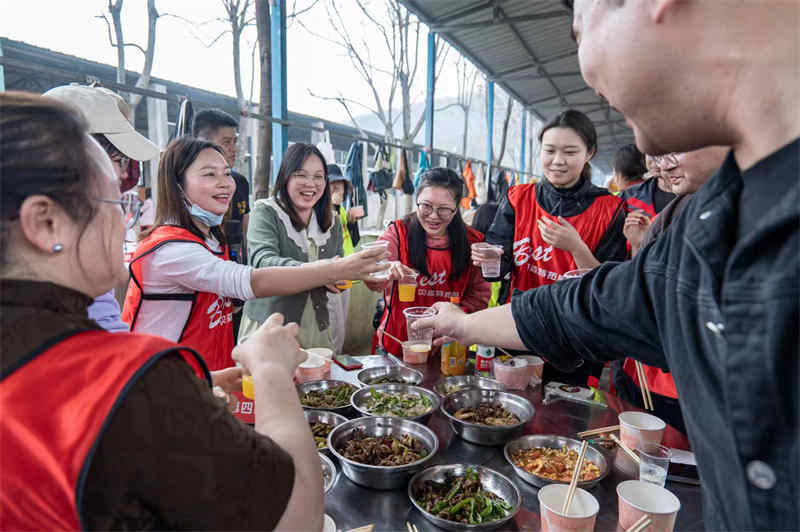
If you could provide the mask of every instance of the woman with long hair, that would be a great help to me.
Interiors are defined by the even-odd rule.
[[[131,324],[131,331],[155,334],[193,347],[203,354],[210,369],[218,370],[232,366],[231,354],[233,339],[231,299],[250,300],[256,298],[294,294],[333,283],[345,277],[359,279],[378,269],[375,252],[361,252],[339,260],[321,260],[298,269],[296,264],[288,262],[272,264],[267,268],[255,261],[249,266],[230,261],[221,225],[234,193],[235,183],[220,147],[207,141],[186,137],[173,141],[162,156],[159,168],[157,213],[154,228],[145,234],[134,255],[130,267],[132,277],[123,312],[123,319]],[[325,210],[330,222],[330,207]],[[293,316],[287,315],[288,321],[294,321]]]
[[[249,264],[255,268],[276,267],[290,267],[300,274],[343,255],[342,225],[334,222],[326,161],[321,152],[312,144],[296,143],[289,147],[280,166],[271,198],[258,200],[251,212],[247,240]],[[247,338],[271,313],[280,312],[290,321],[300,324],[299,341],[302,347],[335,347],[332,336],[328,306],[328,293],[340,293],[335,285],[338,280],[367,279],[366,275],[358,275],[343,270],[338,277],[300,291],[291,291],[246,301],[239,334],[240,339]],[[347,263],[364,252],[360,252],[339,261]],[[375,266],[374,262],[372,272],[386,266]]]
[[[378,333],[379,342],[385,351],[398,357],[402,357],[402,347],[387,335],[382,334],[384,330],[401,341],[407,339],[406,321],[403,314],[404,309],[415,306],[431,306],[437,302],[457,301],[460,307],[469,313],[486,308],[491,290],[488,282],[483,279],[479,268],[470,263],[470,245],[483,240],[483,235],[465,224],[458,208],[463,195],[463,181],[457,173],[447,168],[433,168],[422,173],[417,190],[417,210],[392,223],[378,239],[388,241],[388,251],[392,264],[389,277],[386,281],[367,280],[366,284],[375,291],[382,291],[386,303]],[[398,282],[413,269],[419,276],[414,301],[402,303],[398,295]]]
[[[248,342],[237,347],[233,356],[252,374],[256,399],[255,428],[240,423],[211,393],[208,370],[196,350],[152,335],[106,332],[86,312],[94,297],[106,292],[126,277],[122,252],[127,204],[120,199],[119,183],[108,155],[91,136],[79,111],[50,98],[24,93],[0,92],[0,299],[0,439],[4,448],[0,456],[0,530],[247,529],[321,530],[323,517],[323,496],[318,455],[290,378],[304,355],[298,348],[295,325],[283,326],[281,316],[275,316]]]

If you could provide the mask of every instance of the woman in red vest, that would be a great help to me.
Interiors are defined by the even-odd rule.
[[[622,231],[625,218],[623,202],[606,189],[592,185],[590,162],[597,150],[597,133],[590,119],[578,110],[568,110],[551,119],[543,128],[539,136],[544,181],[511,187],[499,208],[485,240],[503,247],[500,277],[488,279],[495,282],[510,274],[511,289],[526,290],[556,282],[563,273],[580,268],[592,268],[605,261],[626,259],[626,241]],[[584,386],[590,373],[598,377],[601,366],[589,368],[588,363],[573,374],[551,373],[551,377]],[[473,252],[473,261],[479,265],[486,256],[482,254]]]
[[[232,367],[233,328],[231,299],[249,300],[262,297],[287,295],[334,283],[341,279],[362,279],[380,268],[375,262],[381,251],[374,250],[357,253],[342,259],[316,261],[301,266],[255,268],[228,260],[228,252],[221,226],[235,191],[235,182],[220,147],[209,142],[187,137],[173,141],[162,156],[159,168],[157,208],[155,226],[141,241],[130,264],[131,278],[122,316],[134,332],[154,334],[192,347],[202,353],[211,371]]]
[[[388,252],[393,263],[390,277],[385,281],[368,280],[367,284],[372,290],[383,291],[386,305],[378,332],[379,344],[389,353],[401,357],[403,348],[381,331],[386,330],[393,336],[403,340],[407,339],[406,322],[403,313],[404,308],[419,306],[432,306],[435,302],[458,300],[461,307],[468,313],[487,308],[491,289],[489,283],[482,278],[480,268],[470,264],[469,250],[472,243],[483,241],[483,235],[465,224],[460,215],[459,204],[463,194],[463,181],[453,170],[445,168],[433,168],[422,173],[417,190],[417,210],[390,225],[378,239],[389,241]],[[399,302],[397,283],[410,269],[419,273],[414,302]]]
[[[124,275],[122,248],[128,204],[121,201],[117,177],[106,153],[88,133],[87,123],[75,109],[53,99],[25,93],[0,92],[0,186],[2,190],[0,245],[0,426],[0,530],[221,529],[322,529],[323,495],[317,450],[290,379],[302,356],[296,340],[297,325],[282,326],[282,316],[276,315],[249,341],[235,349],[234,356],[252,374],[257,405],[255,429],[238,422],[211,393],[207,368],[197,351],[155,336],[105,331],[86,314],[93,298],[117,285]]]

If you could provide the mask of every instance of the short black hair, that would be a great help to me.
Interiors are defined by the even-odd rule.
[[[562,0],[562,3],[564,7],[571,11],[573,11],[574,7],[573,6],[574,0]]]
[[[628,144],[623,146],[614,154],[613,165],[615,173],[621,176],[627,182],[639,180],[647,172],[644,156],[638,149],[635,144]]]
[[[210,109],[198,112],[195,116],[193,123],[193,136],[200,138],[208,138],[221,128],[228,127],[238,128],[238,122],[233,116],[226,112],[219,109]]]

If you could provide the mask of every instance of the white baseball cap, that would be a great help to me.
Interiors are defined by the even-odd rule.
[[[121,96],[105,88],[74,84],[53,88],[42,95],[77,106],[89,123],[89,133],[96,134],[102,134],[121,152],[126,156],[137,161],[148,161],[159,156],[160,150],[156,145],[136,131],[125,115],[130,107]]]

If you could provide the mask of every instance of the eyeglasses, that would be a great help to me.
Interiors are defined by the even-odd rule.
[[[456,212],[456,209],[448,207],[441,206],[436,208],[432,205],[425,202],[421,202],[417,204],[420,214],[427,217],[431,215],[435,211],[437,215],[440,219],[448,219],[453,217]]]
[[[290,175],[299,180],[304,181],[307,183],[311,183],[315,185],[320,185],[325,183],[326,179],[325,175],[320,174],[314,175],[309,175],[303,172],[295,172]]]
[[[116,200],[97,198],[93,198],[95,201],[105,203],[112,203],[120,206],[126,226],[126,229],[130,229],[134,227],[140,216],[143,203],[136,195],[126,194],[120,200]]]
[[[115,155],[111,157],[112,162],[119,164],[122,169],[123,169],[127,168],[129,164],[131,159],[128,157],[124,155],[120,154],[121,155]]]
[[[659,156],[653,156],[654,163],[662,170],[671,170],[679,166],[679,162],[677,156],[677,154],[673,153],[663,155]]]

